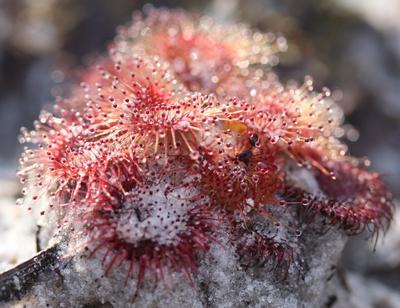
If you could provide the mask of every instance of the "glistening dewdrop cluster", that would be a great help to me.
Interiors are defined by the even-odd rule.
[[[392,200],[379,175],[369,170],[363,161],[349,156],[346,145],[342,143],[342,112],[331,97],[328,88],[317,94],[309,77],[301,85],[284,86],[273,71],[280,53],[286,50],[286,39],[276,34],[255,32],[244,25],[219,23],[207,17],[194,15],[178,10],[149,9],[145,14],[136,13],[131,24],[120,28],[106,55],[95,59],[93,65],[85,69],[67,97],[58,97],[51,111],[42,111],[33,131],[22,129],[22,141],[31,144],[22,154],[19,175],[25,197],[20,203],[30,208],[46,203],[46,211],[57,217],[53,235],[59,240],[70,244],[64,253],[69,256],[83,254],[88,261],[94,256],[101,255],[105,275],[119,266],[127,266],[126,280],[136,279],[138,291],[146,279],[163,283],[171,273],[180,272],[191,282],[200,262],[212,245],[224,245],[223,236],[234,249],[244,268],[267,263],[286,269],[296,257],[295,242],[305,224],[317,224],[336,227],[351,236],[366,230],[375,236],[390,222],[392,215]],[[304,185],[304,177],[313,185]]]

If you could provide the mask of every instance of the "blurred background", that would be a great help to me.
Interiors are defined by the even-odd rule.
[[[150,2],[155,6],[180,7],[209,14],[218,19],[243,21],[260,30],[278,32],[288,39],[289,51],[281,56],[281,62],[276,69],[282,80],[302,80],[305,74],[313,76],[317,87],[329,86],[347,115],[348,134],[347,141],[353,156],[367,156],[372,162],[372,167],[381,173],[396,197],[400,196],[400,102],[400,0],[304,0],[298,1],[278,0],[159,0]],[[42,107],[50,103],[67,77],[95,54],[103,52],[114,35],[116,27],[129,21],[134,10],[141,8],[148,1],[118,0],[0,0],[0,233],[4,241],[0,248],[0,270],[35,253],[34,234],[35,227],[30,221],[16,226],[15,220],[23,221],[24,217],[13,204],[20,191],[14,176],[21,147],[18,142],[19,127],[24,126],[31,128]],[[396,219],[385,240],[379,242],[377,252],[373,253],[369,247],[374,245],[362,237],[350,240],[343,257],[342,270],[352,273],[352,280],[379,286],[384,294],[400,293],[400,221]],[[22,251],[9,235],[16,232],[33,240]],[[384,307],[382,303],[378,302],[378,307]]]

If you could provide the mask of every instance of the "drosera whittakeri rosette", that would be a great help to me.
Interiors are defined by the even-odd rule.
[[[302,226],[309,223],[299,211],[309,214],[324,226],[335,226],[351,235],[370,229],[375,235],[390,222],[392,215],[392,199],[378,174],[370,171],[347,152],[347,148],[340,140],[343,118],[342,112],[325,88],[320,94],[314,91],[311,79],[307,78],[302,86],[283,86],[271,69],[276,53],[285,49],[284,38],[250,31],[247,27],[221,24],[206,17],[195,19],[185,11],[151,10],[146,17],[135,17],[132,24],[121,28],[106,57],[99,59],[83,73],[80,81],[68,99],[59,98],[53,112],[43,112],[32,133],[23,130],[22,141],[39,145],[26,149],[21,159],[20,179],[25,185],[24,192],[34,196],[25,202],[30,207],[44,195],[51,198],[50,206],[59,214],[58,228],[70,244],[68,254],[83,254],[89,258],[102,253],[105,275],[123,263],[129,267],[127,278],[136,277],[138,290],[148,277],[154,276],[156,281],[164,281],[167,273],[178,271],[192,278],[202,257],[212,245],[224,245],[218,238],[221,233],[236,250],[238,258],[250,266],[272,262],[275,266],[288,268],[295,257],[291,244],[301,232]],[[305,170],[317,185],[318,190],[306,190],[292,180],[294,168]],[[272,231],[264,232],[261,224],[269,225]]]

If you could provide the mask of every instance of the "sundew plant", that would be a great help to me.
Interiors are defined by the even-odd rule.
[[[85,253],[85,258],[102,255],[105,275],[123,263],[129,269],[125,279],[136,279],[138,290],[148,276],[163,282],[170,273],[181,272],[191,281],[200,260],[212,245],[224,245],[219,239],[222,233],[234,245],[241,260],[247,266],[269,262],[278,267],[287,268],[296,256],[291,243],[301,232],[301,225],[314,223],[337,228],[352,236],[365,230],[375,236],[390,222],[392,215],[392,199],[379,175],[369,170],[364,161],[350,156],[345,145],[340,139],[344,128],[342,112],[325,88],[321,93],[314,91],[312,78],[306,77],[303,85],[284,86],[273,72],[273,66],[278,63],[278,54],[286,50],[286,40],[277,34],[254,32],[245,25],[218,23],[207,17],[194,15],[178,10],[150,9],[145,14],[136,13],[131,24],[120,28],[106,55],[97,59],[81,73],[80,78],[67,97],[58,97],[52,109],[41,113],[33,131],[22,129],[21,141],[31,144],[22,154],[19,176],[24,186],[22,204],[47,204],[48,212],[55,214],[57,222],[54,235],[71,244],[65,254]],[[293,175],[300,170],[313,180],[314,186],[304,185]],[[281,217],[282,211],[298,223],[289,225]],[[260,221],[274,231],[264,232],[259,227]]]

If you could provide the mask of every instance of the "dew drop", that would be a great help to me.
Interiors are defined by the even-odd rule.
[[[200,155],[199,156],[199,152],[195,151],[192,151],[189,156],[190,156],[191,159],[196,160],[198,159]]]
[[[257,174],[253,174],[255,175],[252,175],[252,180],[256,183],[258,183],[259,179],[259,176]]]

